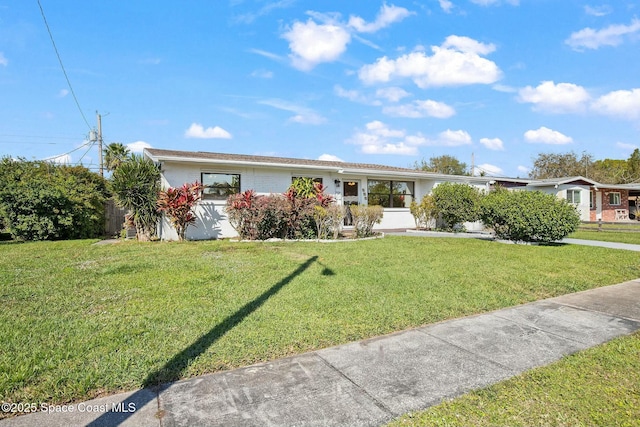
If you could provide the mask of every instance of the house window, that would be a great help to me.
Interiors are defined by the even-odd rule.
[[[595,193],[594,191],[590,191],[590,209],[593,209],[595,205]]]
[[[621,205],[621,196],[620,192],[611,192],[608,194],[609,200],[609,205]]]
[[[240,193],[240,174],[210,173],[201,173],[201,180],[203,187],[203,199],[222,200],[226,200],[229,195]]]
[[[368,180],[368,205],[379,205],[385,207],[409,207],[413,199],[414,191],[414,182],[406,181]]]
[[[567,190],[567,200],[569,203],[576,204],[580,204],[580,190]]]

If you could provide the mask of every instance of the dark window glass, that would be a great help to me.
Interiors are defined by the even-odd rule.
[[[368,180],[368,205],[379,205],[385,207],[409,207],[413,199],[414,189],[414,182],[404,181]]]
[[[224,200],[229,196],[240,192],[240,174],[202,173],[203,195],[203,199]]]

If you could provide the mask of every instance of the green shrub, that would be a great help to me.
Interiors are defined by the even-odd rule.
[[[189,226],[195,224],[196,220],[196,216],[194,210],[199,200],[201,200],[203,187],[199,182],[185,184],[179,188],[173,188],[171,187],[166,190],[160,191],[157,202],[158,210],[162,212],[166,215],[177,232],[179,241],[184,241],[186,237],[186,231]]]
[[[130,211],[130,218],[135,226],[138,240],[149,240],[156,235],[156,229],[160,216],[157,205],[160,189],[160,172],[154,163],[149,159],[137,155],[133,155],[115,169],[111,178],[110,187],[117,205]]]
[[[496,189],[483,198],[481,205],[481,219],[484,224],[495,231],[496,237],[513,241],[536,242],[551,242],[562,239],[577,229],[580,223],[580,216],[576,209],[565,200],[550,194],[546,194],[538,191],[509,191],[505,189]]]
[[[433,189],[432,193],[433,203],[435,207],[435,213],[440,216],[444,224],[444,229],[451,230],[465,222],[471,222],[479,220],[479,206],[481,198],[481,194],[478,189],[467,184],[446,182],[440,184]]]
[[[225,208],[229,221],[241,239],[250,240],[265,240],[271,238],[311,239],[317,238],[320,234],[326,234],[322,224],[319,228],[316,219],[320,213],[317,208],[326,209],[334,222],[335,212],[331,209],[334,201],[332,196],[324,194],[325,187],[319,183],[315,183],[309,179],[297,179],[284,194],[258,195],[252,189],[229,197]]]
[[[419,204],[413,199],[410,205],[410,211],[414,218],[415,223],[417,229],[424,228],[429,228],[435,219],[436,215],[436,210],[434,202],[432,195],[425,195]]]
[[[383,210],[382,206],[376,205],[372,206],[358,205],[349,206],[353,220],[354,230],[357,238],[368,237],[374,235],[373,228],[375,224],[379,224],[382,220],[383,214]]]
[[[0,162],[0,221],[15,240],[44,240],[98,237],[104,234],[105,214],[104,204],[108,196],[105,179],[81,166],[72,167],[40,161],[15,160],[4,157]]]

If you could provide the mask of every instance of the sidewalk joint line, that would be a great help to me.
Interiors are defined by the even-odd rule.
[[[493,314],[498,318],[512,323],[519,326],[525,326],[552,336],[576,343],[584,345],[591,346],[591,344],[587,342],[582,341],[572,338],[566,337],[557,333],[547,330],[535,325],[530,325],[525,323],[521,323],[511,319]]]
[[[583,307],[576,305],[562,302],[554,301],[557,304],[580,310],[593,312],[624,320],[633,322],[639,324],[640,328],[640,319],[637,319],[620,315],[589,308]],[[570,295],[572,294],[567,294]],[[561,297],[556,297],[559,298]]]
[[[331,363],[316,352],[313,353],[325,364],[331,369],[339,374],[343,378],[352,384],[359,390],[367,397],[372,400],[374,404],[394,418],[399,416],[402,414],[397,414],[389,408],[381,401],[372,395],[365,389],[354,381]]]
[[[516,369],[509,367],[498,362],[492,360],[478,353],[475,353],[460,346],[454,343],[448,341],[443,338],[439,337],[421,329],[417,329],[417,331],[436,339],[461,351],[465,353],[481,359],[487,362],[492,365],[496,366],[507,371],[507,372],[513,374],[510,376],[514,376],[522,372]]]

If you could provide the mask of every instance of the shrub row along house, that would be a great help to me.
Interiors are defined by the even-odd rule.
[[[297,177],[310,178],[323,184],[339,205],[381,205],[384,209],[383,221],[377,225],[377,229],[400,229],[413,228],[415,223],[409,208],[412,200],[419,200],[439,184],[445,182],[465,183],[486,191],[498,185],[515,190],[533,191],[538,190],[567,200],[576,206],[582,221],[626,221],[635,214],[635,202],[640,194],[640,184],[605,185],[583,177],[571,177],[547,180],[469,176],[442,175],[413,169],[370,164],[219,153],[178,151],[148,148],[143,154],[158,165],[161,170],[162,188],[179,187],[185,183],[197,181],[203,184],[202,200],[197,205],[195,227],[190,227],[187,232],[187,239],[210,239],[232,237],[238,235],[229,222],[224,209],[228,196],[251,189],[260,194],[283,193]],[[165,240],[177,240],[176,231],[164,218],[159,225],[158,236]],[[483,226],[479,223],[465,224],[467,230],[478,230]]]

